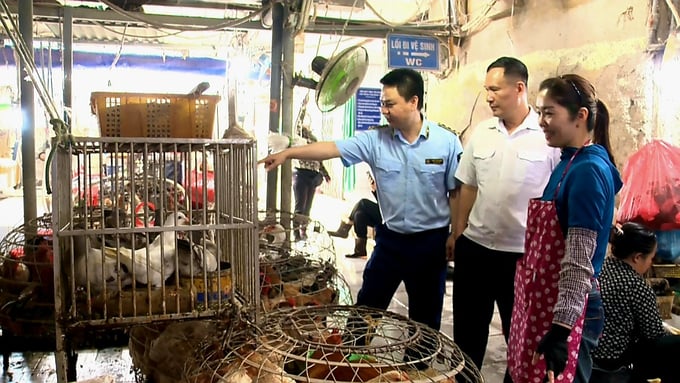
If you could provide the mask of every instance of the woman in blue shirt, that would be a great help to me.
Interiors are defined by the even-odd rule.
[[[614,199],[622,184],[610,150],[608,129],[609,117],[605,104],[596,97],[594,86],[580,75],[571,74],[544,80],[539,86],[537,105],[540,123],[549,146],[562,148],[561,160],[554,170],[541,198],[530,202],[525,255],[518,261],[515,283],[516,300],[513,309],[508,355],[510,372],[515,383],[521,383],[546,378],[550,382],[588,382],[592,369],[591,349],[596,346],[604,324],[602,304],[596,280],[604,260],[614,209]]]

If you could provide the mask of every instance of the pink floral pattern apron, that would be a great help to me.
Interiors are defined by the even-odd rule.
[[[546,374],[546,367],[543,355],[534,365],[533,356],[538,344],[550,328],[553,320],[553,309],[557,300],[560,263],[565,254],[565,242],[559,222],[554,200],[548,201],[533,199],[529,203],[524,257],[518,259],[514,283],[515,294],[508,345],[508,368],[514,383],[542,383]],[[572,328],[568,343],[569,356],[564,372],[554,379],[558,382],[569,383],[573,381],[575,372],[584,319],[585,310]],[[562,180],[579,150],[571,158],[562,175],[555,192],[556,199]]]

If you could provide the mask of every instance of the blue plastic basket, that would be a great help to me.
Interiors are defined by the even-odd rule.
[[[667,262],[674,262],[672,263],[680,262],[680,230],[674,230],[670,231],[656,231],[658,246],[656,255],[659,260]]]

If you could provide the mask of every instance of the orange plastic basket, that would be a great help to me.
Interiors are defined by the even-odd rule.
[[[170,138],[212,138],[216,106],[221,97],[213,95],[192,96],[188,95],[133,93],[111,92],[92,92],[91,97],[91,105],[92,113],[98,117],[101,137],[147,137]]]

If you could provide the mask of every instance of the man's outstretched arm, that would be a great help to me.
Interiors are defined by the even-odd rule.
[[[266,171],[272,170],[284,162],[289,159],[314,160],[321,161],[333,158],[340,157],[340,153],[335,143],[331,141],[323,141],[301,146],[288,148],[280,152],[272,154],[258,161],[258,164],[264,163]]]

